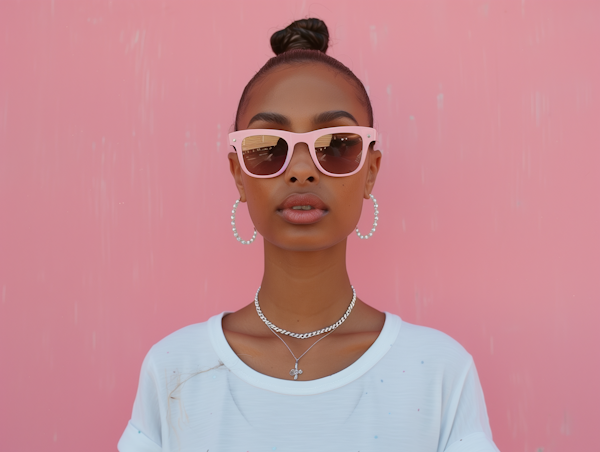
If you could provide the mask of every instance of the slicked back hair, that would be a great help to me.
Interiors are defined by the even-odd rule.
[[[235,130],[238,131],[238,121],[240,116],[247,104],[249,94],[255,84],[272,70],[275,68],[286,65],[307,64],[323,64],[340,73],[356,86],[358,97],[366,108],[369,120],[369,126],[373,127],[373,112],[371,103],[369,97],[363,84],[349,68],[334,58],[329,56],[321,51],[309,49],[291,49],[273,57],[267,61],[263,67],[255,74],[245,87],[240,99],[237,110],[235,121]]]

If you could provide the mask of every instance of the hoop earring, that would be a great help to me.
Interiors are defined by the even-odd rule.
[[[356,228],[356,232],[359,238],[362,239],[368,239],[372,237],[374,232],[375,232],[378,222],[378,215],[379,213],[378,208],[378,204],[376,200],[372,194],[370,194],[370,199],[373,201],[374,205],[374,220],[372,228],[369,233],[365,235],[361,235],[358,228]]]
[[[239,242],[244,245],[249,245],[256,239],[257,233],[256,228],[254,228],[254,231],[253,236],[250,240],[246,241],[241,239],[239,235],[237,230],[235,221],[236,211],[238,206],[240,202],[240,200],[236,200],[233,206],[231,218],[231,223],[234,236],[238,242]]]

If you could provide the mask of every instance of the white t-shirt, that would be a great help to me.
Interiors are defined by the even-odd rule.
[[[188,326],[173,333],[153,346],[144,360],[132,416],[118,444],[120,452],[195,451],[226,452],[391,451],[420,452],[499,452],[493,443],[482,391],[472,357],[455,340],[436,330],[403,322],[397,315],[387,313],[383,329],[373,345],[353,364],[333,375],[310,381],[283,380],[264,375],[247,366],[231,349],[222,330],[223,313],[212,317],[206,322]]]

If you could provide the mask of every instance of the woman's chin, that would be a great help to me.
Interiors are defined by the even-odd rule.
[[[265,242],[281,250],[297,252],[315,252],[327,250],[346,242],[347,236],[338,236],[332,237],[328,236],[321,231],[313,231],[319,233],[309,233],[309,231],[304,231],[304,233],[282,234],[278,234],[274,237],[263,237]]]

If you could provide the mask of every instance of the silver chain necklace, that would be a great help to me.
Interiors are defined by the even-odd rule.
[[[274,332],[276,332],[296,338],[300,339],[304,339],[316,336],[325,333],[330,333],[339,327],[347,318],[350,314],[356,302],[356,293],[354,287],[351,286],[353,295],[350,303],[344,315],[335,323],[325,328],[308,333],[294,333],[278,327],[269,321],[262,312],[259,304],[258,297],[261,288],[260,285],[256,293],[254,301],[257,313],[263,322]]]
[[[295,364],[294,368],[289,371],[290,376],[293,376],[293,379],[296,380],[298,379],[298,375],[300,375],[304,372],[300,369],[298,369],[298,363],[301,358],[320,341],[325,338],[329,335],[333,333],[334,330],[329,331],[329,332],[314,342],[303,354],[298,357],[296,357],[292,350],[288,345],[273,329],[269,328],[269,329],[274,335],[280,339],[295,359]]]

